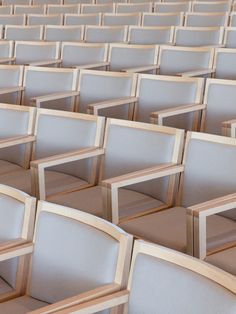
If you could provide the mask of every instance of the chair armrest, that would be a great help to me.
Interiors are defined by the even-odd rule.
[[[29,314],[45,314],[54,313],[61,310],[68,309],[81,304],[86,303],[86,305],[90,301],[95,299],[100,298],[109,294],[114,293],[120,290],[120,285],[114,283],[112,284],[108,284],[97,288],[78,295],[73,296],[44,307],[34,310],[28,313]]]
[[[119,106],[136,102],[138,99],[137,97],[133,97],[129,96],[131,97],[125,97],[117,99],[112,99],[95,103],[91,104],[88,105],[87,113],[98,115],[98,110],[112,107]]]
[[[82,304],[73,306],[66,309],[57,311],[56,313],[59,314],[67,314],[71,313],[84,314],[84,313],[89,314],[95,313],[108,309],[121,305],[128,303],[129,297],[129,291],[127,290],[122,290],[124,291],[116,292],[116,293],[101,297]],[[40,314],[37,312],[31,312],[28,314]]]
[[[194,255],[202,259],[206,258],[207,253],[207,249],[206,226],[206,218],[212,215],[216,214],[221,213],[228,210],[236,208],[236,193],[234,193],[205,202],[187,208],[187,213],[191,213],[193,217],[194,229]],[[236,229],[235,231],[235,239],[236,237]]]
[[[150,116],[151,120],[154,120],[154,123],[161,125],[163,124],[163,119],[169,117],[182,114],[203,110],[207,107],[206,106],[205,104],[187,104],[189,105],[184,105],[170,108],[168,109],[160,110],[155,112],[151,112]]]
[[[14,57],[10,58],[0,58],[0,63],[4,63],[11,62],[15,61],[17,59]]]
[[[209,74],[215,73],[215,69],[204,69],[200,70],[188,71],[182,73],[178,73],[178,75],[183,76],[191,77],[200,76],[204,75]]]
[[[58,100],[71,97],[76,97],[80,94],[79,93],[78,91],[70,91],[66,92],[62,92],[54,93],[46,95],[36,97],[32,98],[31,99],[30,101],[34,103],[36,106],[40,108],[41,104],[41,103],[49,101]]]
[[[14,239],[7,241],[6,241],[0,244],[0,251],[3,251],[7,249],[23,245],[24,244],[29,243],[29,241],[25,239],[21,238],[16,238],[18,239]]]
[[[3,261],[13,258],[30,254],[33,252],[34,246],[32,243],[27,243],[19,247],[15,247],[9,248],[5,250],[0,252],[0,262]]]
[[[14,87],[4,88],[0,88],[0,95],[4,94],[8,94],[16,92],[19,92],[24,90],[24,87],[18,86]]]
[[[184,171],[184,165],[178,165],[171,163],[166,163],[157,166],[148,168],[130,173],[119,176],[109,179],[104,180],[101,182],[103,197],[103,202],[104,212],[107,219],[111,221],[115,224],[119,224],[119,216],[118,193],[119,188],[151,180],[161,178],[167,176],[178,174]],[[141,213],[142,215],[145,213]]]
[[[78,70],[83,69],[97,68],[105,66],[107,66],[111,63],[107,62],[99,62],[101,63],[87,64],[74,67],[78,69]]]
[[[57,59],[53,60],[48,60],[40,61],[30,62],[29,65],[32,66],[44,66],[56,64],[61,64],[62,62],[62,60],[60,59]]]
[[[143,66],[130,68],[122,69],[123,72],[135,73],[139,72],[143,72],[151,70],[155,70],[160,69],[160,66],[158,65],[149,65],[147,66]]]
[[[0,149],[3,148],[14,146],[22,144],[25,144],[34,142],[36,139],[36,137],[32,135],[28,135],[26,136],[22,136],[16,137],[5,139],[0,140]]]
[[[228,136],[235,138],[236,136],[236,119],[232,119],[232,120],[225,121],[221,123],[222,125],[222,129],[225,131],[221,133],[223,134],[221,135]]]

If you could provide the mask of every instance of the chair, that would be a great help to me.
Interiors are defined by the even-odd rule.
[[[5,262],[14,257],[21,258],[24,263],[28,254],[30,254],[30,265],[25,262],[25,273],[22,266],[18,265],[18,276],[16,280],[17,287],[14,299],[1,303],[0,308],[1,313],[28,313],[36,309],[38,313],[44,313],[52,310],[65,309],[68,305],[76,304],[123,289],[126,285],[132,245],[132,237],[115,226],[103,220],[73,209],[51,204],[39,201],[36,226],[33,243],[26,245],[22,248],[12,248],[9,254],[3,253],[0,258]],[[13,290],[9,285],[9,281],[5,280],[9,290]],[[3,269],[1,276],[6,278],[6,273]],[[58,279],[63,279],[63,285],[58,283]],[[53,227],[53,235],[51,233]]]
[[[183,2],[173,2],[165,3],[155,2],[154,5],[154,12],[157,13],[174,13],[187,12],[191,11],[191,2],[187,1]]]
[[[85,42],[92,43],[116,43],[126,42],[127,38],[127,34],[128,30],[127,26],[96,26],[90,25],[85,27]]]
[[[101,13],[115,13],[115,5],[112,3],[108,3],[106,4],[82,4],[81,7],[81,13],[84,14]]]
[[[64,5],[75,4],[80,4],[84,3],[91,4],[95,2],[92,0],[64,0]]]
[[[196,12],[192,13],[188,12],[185,15],[185,22],[184,26],[191,27],[227,27],[229,18],[229,14],[227,13],[200,13]]]
[[[14,14],[46,14],[46,6],[44,5],[14,5]]]
[[[161,46],[160,49],[158,64],[159,68],[159,74],[166,75],[171,75],[194,76],[198,76],[210,74],[214,72],[213,67],[214,49],[210,48],[200,47],[189,47],[167,46]]]
[[[121,25],[133,25],[140,26],[141,24],[141,14],[139,13],[104,13],[103,16],[103,20],[102,25],[106,26]]]
[[[26,25],[26,15],[22,14],[12,15],[13,14],[7,15],[8,14],[3,14],[1,15],[0,16],[0,26],[1,24],[4,28],[7,25]]]
[[[85,68],[105,68],[108,64],[107,60],[108,50],[108,44],[79,43],[75,43],[63,42],[61,48],[61,67],[77,67],[78,69]]]
[[[0,181],[8,185],[19,189],[32,195],[37,195],[42,192],[45,198],[54,195],[87,187],[94,185],[96,164],[96,157],[87,161],[79,161],[81,154],[86,153],[92,157],[102,145],[103,137],[104,121],[104,117],[94,117],[75,113],[71,113],[60,111],[39,109],[37,112],[33,141],[31,138],[33,145],[32,153],[28,151],[26,157],[28,161],[24,168],[19,166],[17,171],[5,174],[0,177]],[[44,177],[44,169],[51,163],[56,163],[46,170]],[[43,176],[46,187],[41,184],[42,175]],[[31,169],[29,169],[29,161],[31,161]],[[7,139],[4,146],[8,147]]]
[[[128,43],[131,44],[136,44],[143,45],[147,44],[150,45],[154,45],[171,44],[173,41],[174,31],[174,27],[153,27],[149,26],[141,27],[135,26],[131,26],[129,27],[128,38]]]
[[[184,16],[183,12],[179,12],[181,13],[143,13],[142,26],[183,26]]]
[[[2,5],[5,5],[3,6],[8,5],[31,5],[31,0],[2,0]]]
[[[203,313],[213,314],[218,312],[233,314],[236,308],[236,292],[235,277],[217,268],[196,259],[166,248],[150,243],[139,240],[135,240],[127,290],[125,290],[84,303],[84,304],[72,306],[65,310],[57,311],[58,314],[74,313],[81,314],[85,312],[89,314],[123,305],[125,309],[120,313],[160,313],[165,314],[174,313],[178,314],[183,313],[190,313],[194,314]],[[186,298],[185,302],[181,301]]]
[[[116,13],[139,13],[148,12],[152,12],[152,3],[150,2],[145,3],[145,2],[143,3],[117,3],[116,6]]]
[[[64,24],[67,25],[97,25],[97,26],[101,25],[102,17],[101,13],[94,13],[90,14],[65,14],[65,19]]]
[[[13,6],[11,5],[2,5],[0,8],[0,15],[4,15],[5,14],[9,15],[13,14]]]
[[[52,4],[47,6],[47,14],[79,14],[80,12],[80,5],[76,4],[74,6],[73,4],[67,5],[52,5]]]
[[[22,89],[23,71],[24,71],[23,66],[13,65],[0,65],[0,103],[16,104],[20,105],[21,93]]]
[[[175,30],[175,36],[174,41],[177,46],[188,46],[192,47],[203,46],[217,46],[222,45],[224,32],[224,28],[222,27],[176,27]]]
[[[61,5],[63,4],[63,0],[32,0],[32,4],[35,5],[51,5],[49,4],[57,5]]]
[[[25,41],[27,42],[21,41],[16,41],[15,44],[14,56],[14,60],[15,64],[25,65],[44,66],[56,65],[60,62],[59,58],[60,44],[59,42],[35,42]]]
[[[224,47],[229,48],[236,48],[236,27],[229,27],[225,28],[225,31],[223,43]]]
[[[14,44],[13,41],[0,41],[0,63],[11,63],[12,60],[13,62],[13,48]]]
[[[231,10],[231,2],[227,1],[206,2],[204,0],[203,2],[199,1],[194,1],[192,4],[192,11],[195,12],[211,12],[209,13],[218,12],[230,12]]]
[[[44,40],[49,41],[62,41],[60,42],[67,41],[82,41],[84,37],[84,26],[78,25],[45,25]]]
[[[215,49],[214,66],[213,64],[214,72],[214,77],[220,79],[228,79],[232,80],[236,79],[236,72],[233,65],[235,63],[236,59],[236,53],[235,49],[227,48],[216,48],[218,49]]]
[[[159,47],[154,45],[132,45],[114,44],[110,44],[109,57],[108,59],[109,63],[109,70],[114,71],[123,71],[135,73],[133,72],[146,72],[151,71],[151,73],[156,73]]]
[[[34,26],[19,26],[6,25],[5,28],[5,39],[8,40],[12,40],[19,41],[17,40],[27,41],[27,40],[31,41],[42,40],[43,38],[43,26],[38,25]]]
[[[174,187],[174,175],[170,180],[162,181],[155,174],[157,170],[168,172],[169,166],[178,164],[181,160],[184,131],[181,130],[122,120],[114,119],[108,119],[106,125],[105,140],[102,152],[99,153],[102,157],[98,175],[99,179],[98,184],[85,189],[55,196],[50,197],[49,201],[79,209],[100,216],[113,220],[113,224],[124,220],[128,217],[134,217],[155,211],[157,209],[165,209],[171,201]],[[126,176],[130,176],[129,185],[119,190],[119,196],[115,187],[113,191],[117,194],[110,197],[106,189],[108,182],[112,182],[118,179]],[[141,184],[133,184],[133,178],[135,182]],[[119,206],[116,202],[119,197]],[[112,208],[115,203],[116,209]]]
[[[36,14],[28,14],[27,25],[62,25],[63,23],[63,15],[57,14]]]

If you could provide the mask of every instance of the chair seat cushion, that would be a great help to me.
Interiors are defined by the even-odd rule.
[[[136,236],[165,246],[182,252],[186,252],[186,209],[182,207],[174,207],[156,213],[137,218],[121,223],[120,227],[126,231]],[[207,249],[214,248],[221,244],[229,242],[236,238],[235,231],[235,222],[222,216],[215,215],[208,217],[207,226]]]
[[[13,289],[5,280],[0,277],[0,294],[7,293],[13,291]],[[1,314],[1,310],[0,312]]]
[[[6,302],[0,303],[0,313],[9,314],[24,314],[37,309],[48,305],[49,304],[35,299],[28,296],[23,296],[21,297],[15,298]]]
[[[0,175],[3,175],[11,172],[15,172],[21,170],[23,170],[21,169],[23,168],[18,165],[4,160],[0,160]]]
[[[234,247],[229,249],[228,249],[211,255],[206,257],[206,261],[236,276],[236,247]]]
[[[62,205],[67,206],[81,210],[102,217],[103,213],[102,192],[102,188],[99,186],[95,186],[90,188],[66,194],[57,195],[50,197],[49,201]],[[164,205],[162,202],[147,195],[126,189],[119,189],[119,214],[121,218],[134,214],[147,209],[157,208]]]
[[[59,172],[53,171],[46,171],[46,191],[47,195],[51,195],[57,193],[70,190],[76,190],[80,188],[84,185],[86,186],[87,182],[76,177]],[[30,170],[25,170],[21,168],[21,171],[3,176],[0,177],[0,183],[8,185],[21,190],[29,194],[32,194],[31,187],[31,175]]]

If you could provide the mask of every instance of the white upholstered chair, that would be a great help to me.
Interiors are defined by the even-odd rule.
[[[83,14],[100,13],[115,13],[115,4],[111,3],[106,3],[104,4],[82,4],[81,7],[81,13]]]
[[[16,15],[11,14],[7,15],[8,14],[1,14],[0,17],[0,25],[3,25],[5,28],[5,25],[26,25],[26,15],[22,14],[14,14]]]
[[[234,65],[236,61],[236,53],[235,49],[231,48],[216,48],[215,51],[214,63],[213,68],[214,66],[214,72],[213,77],[220,79],[228,79],[232,80],[236,79],[236,72],[234,68]]]
[[[236,48],[236,27],[229,27],[225,28],[224,38],[223,42],[223,46],[227,48]]]
[[[7,14],[9,14],[7,15],[13,14],[13,5],[1,5],[0,10],[0,15]]]
[[[142,3],[117,3],[116,6],[116,13],[139,13],[148,12],[152,12],[152,2],[146,2]]]

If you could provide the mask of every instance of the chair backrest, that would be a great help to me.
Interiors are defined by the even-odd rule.
[[[136,75],[128,73],[124,73],[103,71],[81,70],[79,78],[79,89],[80,93],[79,102],[79,106],[78,108],[79,112],[86,113],[88,105],[97,102],[105,101],[111,99],[115,99],[124,97],[135,96],[136,82]],[[99,110],[99,115],[104,115],[119,118],[126,118],[130,114],[128,106],[123,106],[119,108],[105,109]]]
[[[189,12],[185,14],[185,26],[196,27],[219,27],[221,26],[226,27],[228,24],[229,14],[227,13],[195,13],[197,12],[191,13],[193,12],[189,13]]]
[[[44,38],[44,40],[51,41],[82,41],[84,37],[84,26],[80,25],[45,25]]]
[[[167,163],[179,163],[181,159],[184,131],[172,128],[163,127],[155,125],[134,122],[114,119],[108,119],[107,122],[104,142],[105,154],[102,158],[99,177],[99,182],[105,179],[116,177],[124,174]],[[168,178],[163,179],[159,179],[134,185],[128,185],[127,189],[143,193],[168,203],[171,193],[172,187],[169,185],[172,180]]]
[[[233,314],[236,309],[236,290],[235,277],[215,267],[197,259],[161,246],[139,240],[135,241],[128,286],[130,293],[127,309],[129,313],[161,313],[163,314],[174,313],[178,314],[183,313],[189,313],[193,314],[204,313],[212,314],[217,313],[226,313]]]
[[[224,39],[223,43],[226,48],[236,48],[236,27],[228,27],[226,28],[225,29]]]
[[[43,202],[39,202],[37,219],[34,240],[34,250],[31,261],[31,267],[27,289],[27,293],[33,297],[46,302],[53,303],[71,296],[97,288],[106,284],[116,283],[123,287],[126,281],[125,275],[128,270],[130,260],[132,241],[132,237],[119,228],[101,219],[80,211],[50,203]],[[58,284],[58,278],[63,279],[63,287]],[[51,263],[58,266],[50,268]],[[53,227],[53,234],[50,233]]]
[[[14,14],[46,14],[46,6],[44,5],[15,5],[14,8]]]
[[[14,45],[13,41],[0,41],[0,58],[9,58],[13,57],[13,47]]]
[[[35,5],[47,5],[52,4],[57,5],[61,5],[63,4],[63,0],[32,0],[32,4]]]
[[[82,4],[81,7],[81,13],[85,14],[98,13],[115,13],[115,4],[111,3],[107,3],[109,4]]]
[[[125,42],[127,38],[127,34],[128,30],[127,26],[86,26],[85,31],[85,40],[86,42],[97,43],[106,43]]]
[[[141,24],[141,14],[139,13],[104,13],[103,16],[103,20],[102,24],[105,26],[120,25],[135,25],[140,26]]]
[[[38,40],[42,40],[43,38],[43,26],[38,25],[34,26],[18,26],[6,25],[5,30],[5,39],[10,40],[20,40],[25,41],[30,40],[28,41]]]
[[[234,100],[236,96],[236,85],[234,80],[230,80],[208,79],[206,84],[206,88],[205,93],[204,102],[207,106],[206,111],[203,116],[202,121],[201,130],[204,132],[221,135],[222,133],[222,122],[230,120],[236,118],[235,102]]]
[[[173,42],[174,31],[174,27],[164,26],[165,27],[148,26],[142,27],[134,26],[130,26],[129,29],[128,38],[128,42],[131,44],[144,44],[155,45],[168,44]]]
[[[176,27],[175,30],[175,37],[174,41],[177,46],[188,46],[193,47],[200,46],[221,45],[223,40],[224,28],[222,27]]]
[[[62,66],[65,67],[72,67],[85,65],[90,64],[96,64],[107,61],[108,49],[108,44],[78,43],[63,42],[61,48],[61,52]]]
[[[134,118],[137,121],[146,122],[150,122],[150,113],[171,108],[178,106],[190,104],[199,104],[202,100],[203,86],[204,80],[200,78],[176,77],[172,76],[156,75],[140,74],[138,77],[138,82],[136,95],[138,98],[138,102],[135,113]],[[190,114],[183,116],[170,117],[165,119],[165,125],[188,129],[192,129],[195,117]]]
[[[0,136],[2,139],[6,138],[10,138],[14,137],[32,135],[34,128],[35,112],[35,108],[30,107],[18,106],[10,104],[5,104],[1,103],[0,106]],[[0,159],[17,164],[23,167],[28,166],[28,160],[26,160],[26,145],[17,145],[19,146],[14,146],[6,148],[0,150]]]
[[[60,44],[59,42],[49,42],[33,41],[35,42],[27,41],[16,41],[15,44],[15,49],[14,53],[15,61],[16,64],[30,64],[31,62],[44,61],[55,60],[59,58]]]
[[[28,14],[27,23],[27,25],[62,25],[63,23],[63,15],[59,14],[38,14]]]
[[[31,98],[39,96],[51,94],[59,92],[74,91],[76,90],[77,82],[77,77],[78,71],[75,69],[64,69],[41,67],[32,67],[28,66],[30,67],[25,67],[24,76],[24,80],[23,84],[25,88],[22,97],[22,105],[28,106],[32,105]],[[44,105],[45,107],[53,109],[74,110],[74,100],[70,99],[66,100],[66,99],[61,100],[46,102]]]
[[[195,70],[212,69],[213,65],[214,49],[201,47],[188,47],[166,46],[160,46],[159,60],[158,63],[160,67],[159,73],[165,75],[176,75],[183,72],[191,71]]]
[[[8,15],[13,14],[13,6],[11,5],[2,5],[0,8],[0,13],[1,15],[6,14]]]
[[[48,5],[47,8],[47,13],[50,14],[79,14],[80,12],[80,5],[76,4],[71,4],[69,5]]]
[[[86,4],[84,3],[90,4],[94,3],[94,0],[64,0],[64,5],[73,4]]]
[[[62,154],[68,152],[93,147],[102,147],[105,119],[101,117],[76,113],[71,113],[63,111],[41,109],[37,111],[35,130],[35,136],[38,138],[33,147],[32,160],[34,160],[58,154]],[[54,170],[78,177],[89,182],[93,182],[94,180],[96,163],[94,163],[90,160],[85,160],[81,161],[60,165],[53,168]]]
[[[218,2],[193,1],[192,6],[192,11],[195,12],[229,12],[231,9],[231,2],[229,1],[216,1]]]
[[[158,2],[154,3],[154,12],[161,13],[172,13],[183,12],[187,12],[191,10],[191,2],[187,1],[183,2],[178,2],[160,3]]]
[[[109,58],[108,58],[111,71],[119,71],[130,68],[137,67],[152,65],[157,64],[158,53],[159,47],[154,45],[131,45],[115,44],[111,44],[109,52]]]
[[[236,79],[236,72],[234,66],[234,65],[236,61],[236,53],[235,49],[225,48],[216,48],[215,51],[214,66],[215,70],[214,77],[220,79],[229,79],[233,80]]]
[[[0,25],[2,25],[4,26],[8,24],[9,25],[26,25],[26,15],[22,14],[17,14],[13,15],[9,14],[10,15],[4,14],[6,15],[2,14],[0,16]]]
[[[64,23],[66,25],[97,25],[97,26],[101,25],[102,16],[101,13],[93,13],[91,14],[65,14]]]
[[[183,160],[184,167],[184,172],[181,177],[178,199],[178,203],[185,207],[200,203],[219,197],[230,194],[235,192],[236,181],[235,172],[236,165],[235,161],[236,151],[236,139],[227,137],[202,133],[188,132]],[[222,216],[236,220],[235,208],[221,214]]]
[[[230,19],[229,26],[234,27],[236,27],[236,12],[231,12],[230,17]]]
[[[182,26],[183,24],[184,16],[183,12],[179,12],[181,13],[143,13],[142,26]]]
[[[31,0],[2,0],[2,5],[31,5]]]
[[[152,12],[152,3],[150,2],[142,3],[117,3],[116,6],[116,13],[137,13],[148,12]]]

